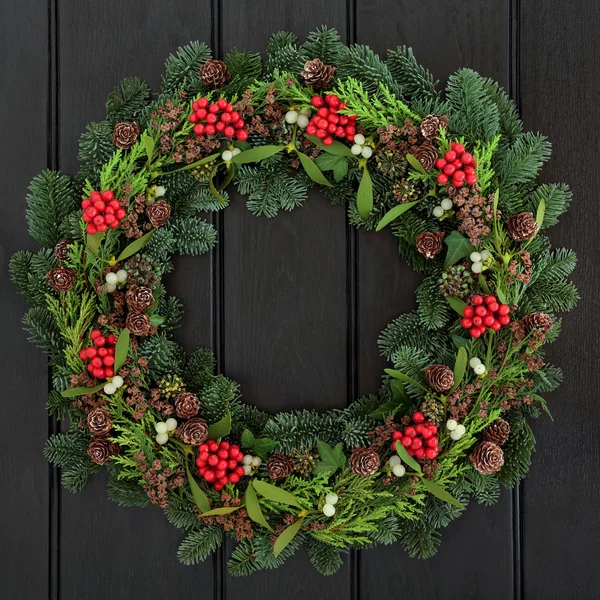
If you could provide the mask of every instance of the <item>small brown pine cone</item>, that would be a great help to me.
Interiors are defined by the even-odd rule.
[[[187,392],[183,392],[175,399],[175,411],[178,418],[185,419],[189,419],[196,416],[198,413],[200,406],[199,400],[193,393]]]
[[[274,454],[267,460],[267,470],[270,478],[274,480],[282,479],[288,477],[293,471],[293,463],[288,457],[282,454]]]
[[[316,89],[324,89],[328,88],[335,73],[336,67],[334,66],[327,65],[317,58],[307,61],[301,74],[306,84]]]
[[[112,418],[109,412],[105,409],[101,407],[97,407],[88,414],[87,421],[89,429],[94,436],[102,436],[108,434],[112,428]]]
[[[206,441],[208,433],[208,427],[206,422],[201,418],[197,417],[188,420],[178,426],[176,432],[179,438],[186,444],[197,446]]]
[[[126,301],[131,310],[137,312],[142,312],[154,305],[154,299],[152,291],[149,287],[133,285],[129,289],[126,294]]]
[[[535,218],[531,212],[520,212],[509,217],[507,224],[507,231],[514,241],[519,242],[531,239],[536,233],[538,229],[538,225]]]
[[[538,330],[546,332],[550,330],[554,326],[551,318],[548,314],[540,312],[536,312],[525,316],[522,321],[528,333],[529,332],[534,330]]]
[[[203,85],[214,89],[223,87],[231,78],[231,74],[229,72],[225,63],[218,60],[207,60],[201,68],[200,71],[200,78]]]
[[[419,252],[424,255],[427,259],[431,259],[441,252],[443,247],[442,242],[445,236],[445,232],[423,232],[416,237],[416,247]]]
[[[152,329],[152,325],[149,316],[143,313],[138,313],[130,312],[126,319],[126,326],[133,335],[142,336],[148,336]]]
[[[433,364],[425,370],[425,377],[430,387],[435,391],[439,393],[445,392],[451,389],[454,383],[454,375],[452,370],[447,365],[441,364]]]
[[[74,284],[76,280],[76,275],[74,271],[64,266],[52,269],[47,273],[46,277],[48,280],[50,287],[57,292],[64,292],[70,289]]]
[[[170,204],[163,200],[157,200],[148,206],[145,212],[146,216],[154,227],[158,228],[166,223],[170,217],[171,213],[171,208]]]
[[[491,442],[501,447],[508,439],[510,431],[510,425],[506,420],[499,418],[484,429],[482,433],[482,437],[484,441]]]
[[[439,136],[440,130],[440,126],[445,131],[447,128],[449,123],[448,116],[431,114],[425,117],[424,117],[421,123],[421,134],[427,139],[435,139]]]
[[[67,260],[69,255],[69,245],[72,244],[72,240],[64,239],[59,241],[56,245],[54,249],[54,255],[58,261],[63,262]]]
[[[489,441],[484,441],[476,446],[469,458],[476,470],[485,475],[490,475],[500,470],[504,463],[504,457],[502,449],[496,443]]]
[[[438,152],[436,147],[429,141],[424,141],[417,149],[414,153],[414,157],[420,162],[425,171],[429,171],[433,168],[438,157]]]
[[[380,467],[380,458],[376,450],[372,448],[359,448],[354,449],[349,461],[349,465],[352,472],[360,476],[368,476],[372,475],[378,471]]]
[[[110,441],[104,437],[95,437],[90,442],[87,453],[93,462],[100,465],[104,464],[110,457],[118,454],[120,449],[118,445]]]
[[[113,145],[121,149],[127,150],[131,148],[136,142],[140,133],[138,125],[135,123],[116,123],[113,134]]]

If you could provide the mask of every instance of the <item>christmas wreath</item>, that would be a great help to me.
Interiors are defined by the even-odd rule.
[[[31,338],[48,354],[53,380],[47,408],[69,428],[47,440],[46,458],[62,468],[62,482],[69,491],[81,490],[91,473],[107,469],[109,498],[125,506],[159,505],[170,522],[186,533],[177,555],[186,565],[204,559],[229,536],[239,541],[229,560],[229,570],[237,576],[280,565],[303,545],[315,567],[324,575],[337,571],[344,551],[400,541],[410,556],[431,557],[440,543],[439,529],[463,513],[471,499],[488,505],[498,499],[500,485],[513,488],[526,474],[536,442],[528,421],[548,410],[540,394],[555,389],[562,372],[543,360],[543,346],[557,338],[561,321],[556,314],[573,309],[579,295],[568,277],[577,262],[572,250],[553,250],[544,232],[567,209],[572,195],[564,184],[535,184],[536,175],[551,153],[545,136],[524,131],[515,106],[497,83],[465,68],[450,76],[445,93],[405,46],[391,51],[383,61],[366,46],[344,46],[335,30],[322,27],[300,45],[293,34],[280,32],[269,40],[265,65],[260,55],[233,51],[222,61],[212,59],[207,45],[194,42],[168,58],[161,89],[156,97],[141,79],[128,78],[108,96],[105,121],[91,123],[81,137],[77,178],[47,170],[32,180],[27,198],[29,231],[42,248],[36,253],[20,251],[10,260],[11,277],[31,307],[23,319]],[[268,217],[302,206],[315,182],[334,204],[345,204],[351,225],[390,232],[398,239],[400,255],[425,278],[416,291],[418,309],[395,319],[380,333],[379,349],[389,360],[379,392],[330,412],[301,411],[271,415],[243,402],[236,382],[215,371],[212,351],[200,348],[188,356],[172,337],[182,315],[181,302],[166,291],[161,278],[173,269],[172,255],[207,253],[216,243],[216,229],[196,214],[222,210],[229,204],[227,185],[235,184],[253,214]]]

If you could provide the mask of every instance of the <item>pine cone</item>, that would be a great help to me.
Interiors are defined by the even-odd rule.
[[[553,324],[552,319],[548,314],[540,312],[536,312],[525,316],[522,321],[527,331],[538,330],[546,332],[553,328]]]
[[[445,236],[445,232],[423,232],[416,237],[416,247],[419,252],[424,255],[427,259],[431,259],[441,252],[443,247],[442,242]]]
[[[421,132],[424,137],[429,140],[438,138],[440,127],[445,131],[448,127],[449,121],[445,115],[439,115],[431,114],[425,117],[424,117],[421,123]]]
[[[154,299],[152,291],[149,287],[133,285],[129,289],[126,294],[126,301],[131,310],[135,312],[143,312],[154,305]]]
[[[113,134],[113,145],[121,149],[127,150],[131,148],[136,142],[140,133],[138,125],[135,123],[116,123]]]
[[[452,370],[447,365],[441,364],[433,364],[425,370],[425,377],[430,387],[435,391],[439,393],[442,393],[450,390],[454,383],[454,375]]]
[[[118,454],[120,449],[118,445],[110,441],[104,437],[96,437],[91,440],[88,449],[87,454],[95,464],[103,465],[111,456]]]
[[[112,418],[109,412],[105,409],[101,407],[97,407],[88,414],[87,418],[87,422],[89,429],[94,436],[102,436],[108,434],[112,428]]]
[[[142,336],[147,336],[151,332],[152,326],[150,319],[145,313],[134,313],[132,312],[127,315],[126,322],[126,326],[133,335]]]
[[[324,89],[328,88],[335,73],[336,67],[334,66],[327,65],[317,58],[306,62],[302,74],[306,84],[316,89]]]
[[[213,88],[214,89],[223,87],[231,78],[231,74],[229,72],[225,63],[219,60],[211,60],[206,61],[200,70],[200,78],[203,85],[209,88]]]
[[[64,266],[56,268],[52,269],[47,273],[46,277],[48,280],[50,287],[57,292],[64,292],[70,289],[76,281],[76,272]]]
[[[179,438],[186,444],[197,446],[201,444],[206,440],[208,433],[208,427],[204,419],[197,417],[186,421],[179,426],[176,431]]]
[[[349,461],[350,468],[353,473],[360,476],[368,476],[372,475],[378,471],[380,467],[380,458],[376,450],[372,448],[359,448],[354,449]]]
[[[510,431],[510,425],[506,420],[499,418],[484,429],[482,435],[483,440],[493,443],[501,447],[508,439]]]
[[[497,444],[490,441],[484,441],[475,447],[474,451],[469,457],[475,469],[485,475],[490,475],[500,470],[504,463],[504,457],[502,449]]]
[[[291,460],[286,456],[282,454],[274,454],[267,460],[267,469],[270,479],[277,480],[285,478],[293,472],[293,465]]]
[[[170,204],[163,200],[158,200],[147,206],[145,213],[152,225],[157,228],[165,224],[171,216],[171,208]]]
[[[175,411],[178,418],[185,419],[189,419],[196,416],[198,413],[200,406],[199,400],[193,393],[187,392],[183,392],[175,399]]]
[[[420,162],[425,171],[429,171],[433,168],[438,157],[438,152],[436,147],[429,141],[424,141],[417,149],[414,153],[414,157]]]
[[[532,213],[530,212],[521,212],[509,217],[507,224],[507,231],[514,241],[519,242],[531,239],[536,233],[538,229],[538,225]]]
[[[69,249],[70,251],[69,245],[73,243],[72,240],[64,239],[59,241],[56,245],[54,249],[54,255],[58,261],[63,262],[67,260],[69,255]]]

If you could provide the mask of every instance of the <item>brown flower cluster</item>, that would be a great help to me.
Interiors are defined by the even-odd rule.
[[[242,508],[226,515],[222,515],[203,517],[199,518],[208,525],[216,523],[222,525],[225,531],[233,531],[237,541],[253,537],[254,533],[252,526],[252,522],[249,518],[246,508]],[[222,493],[221,498],[224,507],[235,507],[240,506],[241,502],[240,498],[233,498],[229,493]]]
[[[458,230],[469,238],[472,245],[477,246],[491,231],[490,225],[494,222],[493,199],[493,195],[486,197],[480,195],[476,186],[464,186],[458,189],[450,184],[447,188],[447,192],[457,210],[456,217],[459,222]],[[497,211],[496,219],[500,217],[499,211]]]
[[[158,107],[156,111],[151,114],[151,125],[154,130],[162,132],[157,149],[162,154],[170,154],[172,150],[174,142],[171,133],[178,128],[185,108],[181,105],[176,106],[170,98],[162,105]]]
[[[169,504],[168,495],[169,491],[176,490],[184,484],[185,480],[185,474],[183,468],[179,467],[174,472],[170,467],[163,468],[161,461],[156,458],[148,468],[146,457],[139,451],[134,454],[136,461],[136,468],[143,476],[144,485],[143,486],[151,503],[159,506],[165,509]]]

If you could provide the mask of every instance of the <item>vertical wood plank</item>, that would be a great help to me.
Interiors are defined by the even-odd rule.
[[[469,506],[468,515],[444,529],[440,552],[433,559],[422,561],[408,558],[399,544],[361,552],[359,587],[362,600],[388,597],[390,581],[397,581],[403,594],[419,598],[509,598],[513,590],[511,495],[504,492],[495,507]],[[357,0],[357,39],[384,55],[386,50],[401,44],[411,45],[418,60],[443,81],[460,66],[470,67],[507,85],[509,78],[509,6],[507,0],[479,3],[446,5],[384,0],[373,1]],[[360,344],[360,392],[367,393],[377,389],[386,361],[377,356],[376,340],[381,329],[393,318],[415,308],[414,291],[420,279],[398,255],[397,244],[391,234],[361,232],[359,236],[358,293]]]
[[[597,505],[600,488],[596,474],[600,445],[597,429],[600,413],[597,395],[600,379],[597,363],[598,331],[597,322],[600,270],[598,243],[593,229],[600,219],[594,176],[599,145],[596,122],[600,89],[600,68],[598,31],[600,19],[597,2],[581,1],[569,4],[536,0],[521,3],[521,81],[522,113],[526,127],[546,134],[553,143],[553,157],[541,175],[545,182],[566,181],[575,195],[570,210],[549,233],[555,247],[574,248],[580,261],[573,277],[583,299],[573,314],[565,315],[561,338],[548,351],[548,361],[564,368],[564,382],[558,390],[546,396],[555,422],[541,418],[534,426],[538,444],[530,474],[522,486],[523,538],[523,590],[525,598],[591,598],[597,596],[600,582],[596,551],[600,528]]]
[[[166,3],[157,1],[131,0],[125,3],[112,0],[100,3],[86,3],[64,0],[60,6],[60,167],[69,174],[76,171],[77,139],[88,121],[104,119],[104,105],[107,94],[126,76],[141,76],[157,91],[166,56],[194,38],[211,44],[210,0],[191,3],[182,1]],[[182,537],[158,509],[121,508],[106,499],[105,478],[101,475],[93,478],[83,492],[74,496],[64,493],[62,500],[61,541],[61,578],[62,598],[108,598],[126,598],[213,597],[213,558],[195,567],[182,566],[176,559],[176,551]],[[181,297],[187,308],[178,339],[189,351],[200,344],[210,345],[211,308],[209,256],[176,260],[176,272],[167,281],[169,291]],[[199,12],[207,17],[198,20]]]
[[[224,367],[226,374],[240,382],[244,400],[274,412],[305,408],[324,410],[345,405],[347,400],[346,343],[346,237],[344,209],[330,205],[318,191],[311,191],[305,206],[290,213],[282,212],[273,220],[251,216],[245,206],[245,199],[232,192],[232,204],[224,214],[224,235],[220,238],[224,248]],[[268,0],[259,3],[248,0],[222,3],[222,45],[225,52],[232,48],[263,52],[270,35],[280,30],[294,31],[302,41],[308,32],[323,24],[345,31],[345,3],[310,0],[296,4]],[[246,580],[225,577],[226,598],[306,598],[311,597],[348,598],[350,577],[347,564],[334,576],[324,579],[315,572],[303,552],[290,560],[280,570],[254,574],[251,587]]]
[[[48,430],[48,418],[45,409],[48,374],[46,357],[28,341],[21,327],[21,320],[26,307],[8,278],[8,261],[16,250],[38,250],[37,243],[28,236],[25,218],[25,196],[30,179],[48,165],[48,121],[47,106],[49,90],[48,67],[49,29],[47,3],[36,0],[25,0],[23,3],[0,3],[0,54],[3,58],[0,74],[0,130],[5,140],[14,140],[0,145],[0,163],[4,168],[2,179],[5,187],[0,203],[0,305],[3,316],[3,343],[0,349],[0,361],[3,371],[3,432],[0,438],[0,468],[5,489],[0,499],[2,595],[8,598],[29,598],[35,600],[49,597],[48,565],[49,515],[49,469],[42,453]]]

